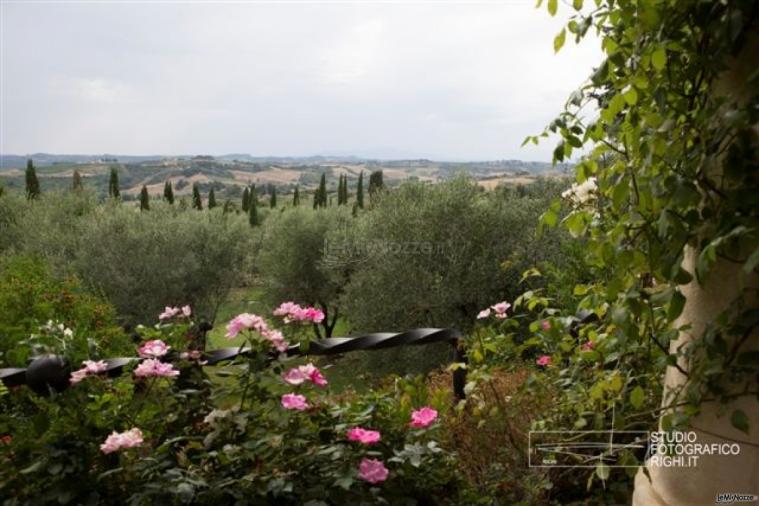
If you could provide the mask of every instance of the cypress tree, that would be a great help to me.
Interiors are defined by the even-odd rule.
[[[119,198],[120,196],[119,181],[118,176],[118,172],[116,168],[111,168],[109,180],[109,196],[113,198]]]
[[[233,208],[232,202],[228,199],[226,199],[223,206],[223,214],[227,214],[231,212]]]
[[[164,200],[168,202],[171,205],[175,204],[174,203],[174,199],[173,188],[171,182],[167,180],[165,183],[164,188],[163,194]]]
[[[249,187],[245,187],[245,188],[242,195],[242,204],[241,202],[243,212],[247,212],[249,211],[250,199],[250,192]]]
[[[215,196],[215,192],[213,188],[211,188],[211,189],[208,196],[208,209],[212,209],[218,206],[217,205],[217,204]]]
[[[275,208],[277,203],[277,200],[276,187],[273,187],[272,190],[270,198],[270,206],[271,208]]]
[[[26,183],[26,195],[28,200],[36,199],[40,194],[40,186],[39,181],[37,177],[35,168],[31,159],[27,160],[27,166],[25,175]]]
[[[192,207],[197,210],[202,210],[203,208],[202,201],[198,185],[196,182],[193,186]]]
[[[347,205],[348,203],[349,198],[348,187],[348,180],[347,175],[343,175],[342,196],[342,201],[343,205]]]
[[[81,176],[78,170],[73,171],[72,182],[72,190],[75,191],[81,190],[83,187]]]
[[[293,205],[294,207],[298,207],[299,205],[299,188],[297,185],[294,191],[293,201]]]
[[[140,210],[142,211],[146,211],[150,209],[149,202],[149,194],[147,189],[145,185],[143,185],[140,195]]]
[[[340,175],[339,178],[337,193],[337,204],[338,206],[343,205],[343,175]]]
[[[326,176],[324,172],[321,176],[319,187],[317,191],[319,196],[319,200],[318,205],[320,207],[327,207],[327,197],[326,180]]]
[[[250,194],[249,209],[249,223],[251,227],[255,227],[259,225],[259,219],[257,211],[258,205],[258,200],[255,192],[255,188],[254,186]]]
[[[368,190],[371,198],[375,193],[384,187],[383,174],[382,169],[371,173],[369,181],[369,186]]]
[[[357,185],[356,203],[359,208],[364,208],[364,203],[363,180],[363,170],[360,174]]]

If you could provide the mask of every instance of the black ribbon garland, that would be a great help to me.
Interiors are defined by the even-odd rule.
[[[334,337],[310,342],[305,352],[298,344],[290,346],[285,352],[287,356],[312,355],[333,355],[362,350],[374,350],[409,345],[422,345],[440,342],[450,342],[454,351],[453,362],[465,362],[466,358],[458,343],[462,335],[460,331],[450,328],[420,328],[396,333],[373,333],[357,337]],[[12,368],[0,369],[0,378],[6,387],[14,387],[26,384],[35,392],[41,395],[47,394],[51,389],[59,392],[65,390],[70,384],[69,368],[62,357],[54,355],[45,355],[34,358],[27,368]],[[203,352],[201,360],[208,365],[214,365],[252,352],[250,347],[230,347]],[[120,375],[123,367],[134,361],[143,360],[137,356],[102,359],[107,363],[105,373],[112,377]],[[455,396],[459,399],[463,399],[466,376],[466,368],[457,368],[453,373],[453,387]],[[180,355],[176,353],[161,358],[167,361],[176,360]],[[278,355],[273,352],[272,359]]]
[[[312,355],[331,355],[363,350],[367,351],[409,345],[422,345],[440,342],[450,342],[453,349],[453,362],[467,362],[465,353],[460,345],[461,332],[452,328],[419,328],[397,333],[381,332],[357,337],[333,337],[310,342],[306,351],[297,344],[290,346],[285,352],[287,356]],[[47,394],[51,389],[59,392],[64,390],[70,386],[69,369],[63,358],[53,355],[43,355],[33,359],[27,368],[10,368],[0,369],[0,379],[6,387],[14,387],[26,384],[35,392],[41,395]],[[252,352],[250,347],[230,347],[202,352],[202,359],[208,365],[214,365]],[[583,310],[575,317],[571,317],[567,330],[573,337],[578,338],[580,326],[600,319],[595,313]],[[138,357],[120,357],[104,359],[107,365],[105,372],[111,377],[119,376],[123,367],[131,362],[142,360]],[[458,367],[453,372],[453,391],[457,399],[465,399],[466,367]],[[161,358],[167,361],[177,360],[180,354],[174,353]],[[207,324],[201,324],[202,332],[210,330],[211,326]],[[277,353],[273,352],[270,358],[276,358]]]

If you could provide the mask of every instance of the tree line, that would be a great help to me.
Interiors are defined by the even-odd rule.
[[[241,199],[241,211],[248,214],[250,226],[256,226],[260,224],[258,213],[259,200],[255,183],[245,187]],[[30,158],[27,162],[25,177],[27,200],[37,199],[41,193],[41,187],[33,162]],[[326,208],[334,202],[328,191],[326,174],[322,173],[319,184],[313,195],[313,209]],[[350,197],[347,174],[340,174],[336,194],[337,206],[348,205]],[[110,168],[108,185],[108,197],[114,199],[121,198],[118,169]],[[370,172],[368,191],[370,198],[385,186],[382,170]],[[356,214],[358,209],[364,209],[364,175],[363,170],[359,175],[356,186],[353,213]],[[192,190],[192,208],[196,210],[204,210],[203,199],[198,184],[194,182]],[[151,197],[146,185],[143,185],[139,195],[140,211],[149,211]],[[168,180],[164,183],[163,200],[170,205],[176,203],[172,181]],[[72,176],[72,191],[78,191],[83,189],[82,175],[75,169]],[[214,188],[211,188],[207,196],[206,205],[209,210],[218,206]],[[269,208],[277,208],[277,189],[273,185],[269,191]],[[296,186],[293,193],[292,206],[300,206],[300,188]],[[230,212],[234,207],[230,199],[226,199],[223,208],[224,213]]]

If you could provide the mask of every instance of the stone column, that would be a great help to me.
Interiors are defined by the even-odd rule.
[[[646,463],[651,479],[641,469],[636,476],[633,506],[680,505],[689,506],[714,504],[717,493],[759,494],[759,398],[755,394],[738,398],[726,406],[714,402],[702,404],[700,413],[692,419],[692,429],[697,435],[699,443],[739,443],[741,453],[736,456],[700,456],[696,467],[659,467]],[[720,312],[728,308],[744,289],[749,288],[750,304],[758,308],[759,276],[754,272],[748,275],[742,271],[742,265],[719,258],[704,285],[699,285],[695,279],[681,290],[687,299],[682,315],[675,321],[675,326],[690,325],[690,329],[669,345],[672,354],[679,347],[692,342]],[[754,32],[739,56],[729,64],[729,68],[716,84],[714,90],[715,94],[743,101],[756,91],[747,89],[747,76],[759,67],[759,36]],[[665,374],[664,399],[686,382],[686,377],[671,366]],[[750,431],[748,435],[732,426],[730,416],[736,408],[748,414]],[[698,252],[688,247],[683,264],[689,272],[694,273]],[[755,330],[741,347],[741,351],[759,350],[759,331]],[[755,141],[759,144],[759,125],[754,125]],[[759,387],[754,376],[750,390],[755,393]],[[682,360],[680,364],[687,371],[689,365]],[[718,168],[713,176],[719,177]]]

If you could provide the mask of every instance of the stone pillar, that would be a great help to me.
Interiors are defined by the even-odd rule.
[[[759,398],[755,394],[738,398],[726,406],[713,402],[702,404],[700,413],[692,419],[692,429],[697,435],[699,443],[739,443],[741,453],[736,456],[700,456],[696,467],[659,467],[646,463],[651,480],[640,469],[636,476],[633,506],[682,505],[689,506],[714,504],[717,493],[759,494]],[[755,272],[747,275],[740,264],[718,259],[704,285],[699,285],[695,280],[683,287],[683,293],[687,299],[683,312],[676,322],[676,326],[689,325],[692,327],[669,346],[673,354],[678,347],[692,342],[720,312],[728,308],[743,289],[749,288],[752,307],[758,307],[759,277]],[[739,100],[745,99],[756,90],[747,89],[747,76],[759,66],[759,37],[754,33],[739,56],[729,64],[729,68],[715,86],[715,93]],[[664,395],[665,399],[687,380],[677,369],[669,367],[665,376]],[[748,414],[750,431],[748,435],[733,427],[729,417],[736,408]],[[693,274],[698,254],[693,248],[687,248],[683,267]],[[740,351],[759,350],[759,331],[754,330]],[[750,390],[756,392],[759,387],[754,376]],[[754,125],[755,139],[759,143],[759,125]],[[682,369],[688,370],[688,364],[681,360]],[[714,175],[719,176],[716,168]]]

